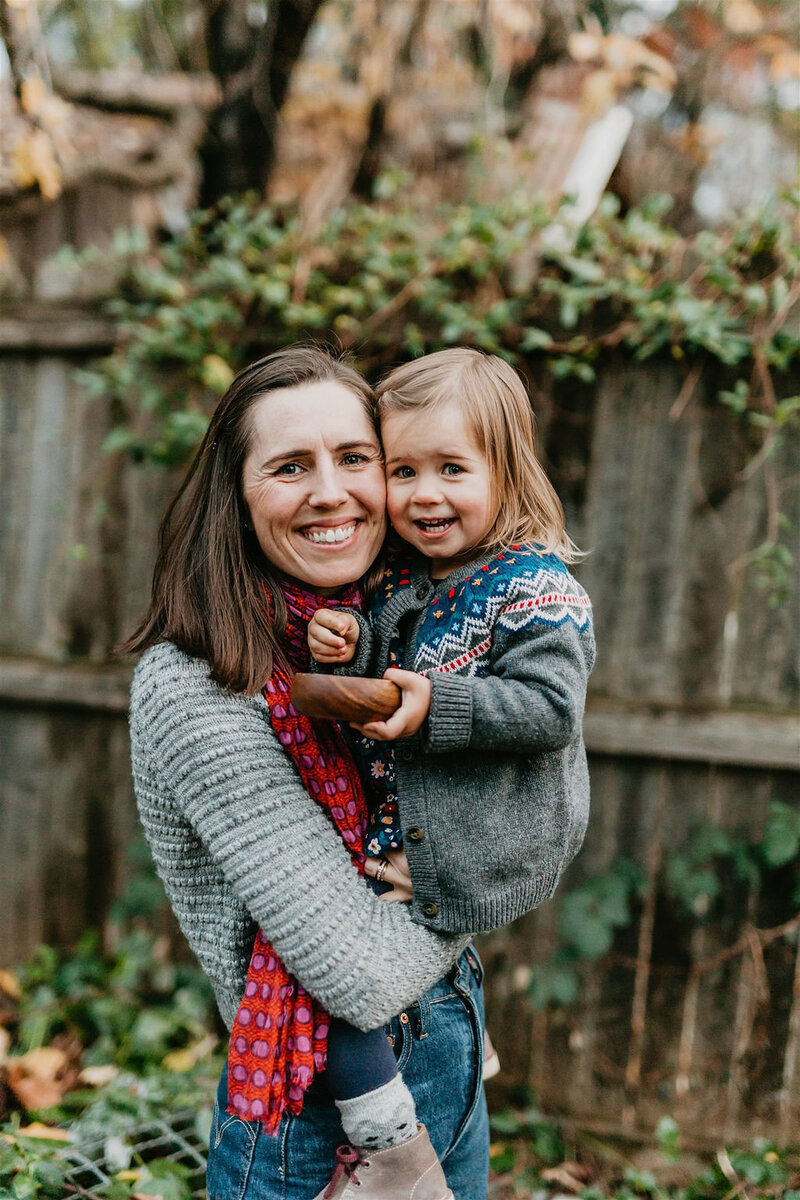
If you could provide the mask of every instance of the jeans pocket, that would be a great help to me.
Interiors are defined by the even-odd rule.
[[[465,952],[465,957],[468,964],[471,969],[475,984],[478,989],[482,987],[484,979],[485,971],[484,967],[475,945],[471,943]]]
[[[392,1019],[387,1029],[397,1063],[398,1070],[402,1072],[409,1062],[412,1053],[414,1040],[408,1012],[405,1011]]]
[[[209,1152],[207,1166],[207,1188],[208,1200],[244,1200],[255,1154],[260,1129],[258,1123],[245,1121],[240,1117],[230,1114],[222,1108],[217,1100],[215,1102],[209,1141]]]

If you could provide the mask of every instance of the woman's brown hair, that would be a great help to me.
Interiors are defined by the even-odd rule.
[[[494,523],[475,551],[477,555],[524,542],[536,542],[568,563],[582,556],[565,530],[563,506],[536,456],[534,415],[526,388],[516,371],[501,358],[469,348],[450,348],[427,355],[392,370],[376,387],[380,419],[394,411],[420,410],[452,404],[462,407],[477,445],[488,462],[497,513]]]
[[[158,642],[170,640],[186,653],[208,661],[211,678],[234,691],[252,693],[262,688],[271,674],[274,658],[281,658],[280,640],[286,615],[282,593],[248,523],[249,517],[241,492],[242,469],[252,435],[250,413],[255,403],[272,391],[331,380],[343,384],[359,398],[373,426],[376,422],[375,400],[370,386],[351,366],[315,346],[293,346],[270,354],[241,371],[220,400],[185,479],[162,521],[149,610],[135,632],[117,648],[120,654],[140,653]]]

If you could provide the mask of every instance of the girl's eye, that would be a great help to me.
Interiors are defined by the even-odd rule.
[[[455,476],[463,473],[463,469],[460,465],[452,463],[446,463],[443,468],[443,472],[447,475]]]
[[[411,479],[414,475],[414,470],[409,466],[399,466],[394,472],[394,476],[401,479]]]

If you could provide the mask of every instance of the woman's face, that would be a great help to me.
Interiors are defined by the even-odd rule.
[[[327,594],[359,579],[377,556],[385,534],[385,483],[380,443],[358,397],[339,381],[329,380],[273,391],[255,403],[251,411],[252,434],[242,473],[243,495],[260,548],[276,570]]]

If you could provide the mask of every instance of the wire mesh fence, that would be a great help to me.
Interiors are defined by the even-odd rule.
[[[205,1145],[196,1128],[196,1113],[192,1110],[182,1110],[168,1116],[165,1120],[151,1119],[129,1130],[125,1139],[132,1163],[146,1164],[156,1160],[164,1160],[184,1166],[188,1172],[187,1180],[190,1187],[192,1200],[206,1200],[205,1180],[206,1168]],[[65,1177],[68,1196],[97,1197],[102,1189],[108,1186],[120,1168],[114,1161],[108,1138],[101,1135],[72,1145],[62,1153],[67,1166]]]

